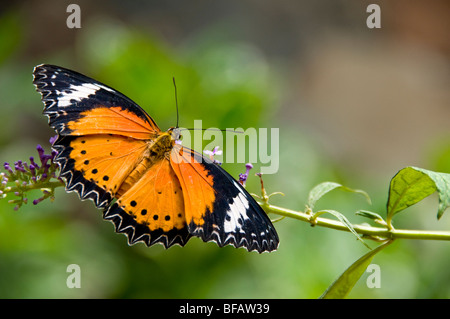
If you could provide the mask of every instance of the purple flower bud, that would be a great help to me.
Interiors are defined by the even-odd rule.
[[[13,174],[13,171],[10,166],[9,163],[5,162],[4,165],[4,167],[9,173]]]
[[[38,144],[36,148],[38,152],[42,166],[43,164],[44,166],[47,160],[47,156],[46,158],[45,152],[42,146]]]
[[[32,176],[35,176],[36,172],[36,170],[35,165],[31,164],[29,166],[30,173],[31,171]]]
[[[39,169],[40,168],[38,164],[36,162],[35,164],[34,157],[30,157],[30,161],[31,165],[33,165],[35,169]]]
[[[45,152],[43,148],[39,143],[36,148],[40,157],[45,154],[43,153]]]
[[[208,150],[203,150],[204,154],[208,155],[211,160],[216,164],[221,165],[222,163],[214,158],[215,155],[222,155],[222,150],[219,150],[219,146],[216,146],[212,151]]]
[[[52,146],[57,139],[58,137],[58,135],[56,135],[52,137],[49,139],[50,144],[52,144]]]
[[[15,170],[18,171],[22,172],[26,172],[23,166],[23,164],[21,160],[18,161],[14,163],[15,165]]]
[[[246,172],[243,174],[239,174],[239,181],[241,184],[241,185],[245,186],[247,178],[248,178],[249,172],[253,167],[254,166],[250,163],[247,163],[246,166]]]
[[[222,150],[219,150],[219,146],[216,146],[212,151],[206,150],[203,151],[203,152],[211,157],[213,157],[215,155],[222,155]]]

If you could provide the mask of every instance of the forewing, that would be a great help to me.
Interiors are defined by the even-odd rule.
[[[156,135],[160,131],[153,119],[141,108],[129,98],[117,91],[95,80],[74,71],[52,65],[44,64],[35,67],[33,74],[34,78],[33,82],[37,90],[41,94],[44,105],[44,114],[48,116],[50,126],[56,130],[59,135],[117,134],[138,139],[147,139]]]

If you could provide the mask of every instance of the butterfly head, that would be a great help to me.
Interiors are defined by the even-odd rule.
[[[171,127],[170,129],[169,127],[168,133],[170,133],[171,137],[175,142],[175,144],[181,144],[181,141],[182,137],[180,128],[176,127]]]

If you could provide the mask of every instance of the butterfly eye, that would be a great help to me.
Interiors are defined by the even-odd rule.
[[[175,139],[179,140],[179,138],[180,140],[182,136],[181,134],[181,130],[179,128],[175,128],[173,131],[173,133],[175,137]]]
[[[172,129],[171,130],[171,135],[173,139],[174,139],[176,144],[181,144],[182,137],[181,132],[182,131],[178,128],[174,128]]]

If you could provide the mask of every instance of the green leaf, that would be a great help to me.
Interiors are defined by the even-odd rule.
[[[440,219],[447,208],[450,207],[450,174],[446,173],[441,173],[427,170],[419,168],[414,168],[428,175],[434,182],[438,192],[439,200],[439,204],[437,216],[437,219]]]
[[[378,214],[377,213],[366,210],[360,210],[355,213],[355,214],[361,216],[374,220],[383,220],[383,218]]]
[[[390,241],[383,244],[372,250],[360,258],[342,273],[340,277],[336,280],[327,289],[320,297],[320,299],[342,299],[346,297],[349,293],[370,264],[374,256],[380,251],[391,243],[393,241]]]
[[[369,196],[365,191],[352,189],[335,182],[324,182],[316,186],[310,191],[308,199],[308,207],[312,210],[319,199],[327,193],[333,190],[338,188],[342,190],[363,195],[367,200],[369,204],[371,204],[371,200]]]
[[[374,212],[366,210],[359,210],[354,214],[371,219],[375,222],[377,223],[385,226],[386,224],[386,223],[382,217],[378,214]]]
[[[391,180],[387,205],[387,213],[388,219],[391,219],[393,215],[403,210],[408,207],[413,205],[427,197],[436,191],[438,191],[439,199],[439,205],[437,217],[439,219],[441,218],[444,212],[450,205],[450,174],[435,172],[415,167],[406,167],[398,172]]]
[[[333,210],[323,210],[316,212],[313,217],[313,219],[325,213],[328,213],[334,216],[343,224],[348,228],[350,232],[354,234],[358,240],[362,242],[368,249],[371,249],[362,239],[345,216],[341,213],[337,211]]]

